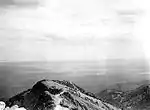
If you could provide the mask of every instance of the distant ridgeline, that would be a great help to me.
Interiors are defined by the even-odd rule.
[[[104,90],[99,93],[98,94],[98,95],[101,99],[102,100],[113,105],[123,109],[124,110],[150,110],[150,84],[145,84],[141,85],[135,89],[131,90],[125,91],[114,89],[108,89]]]

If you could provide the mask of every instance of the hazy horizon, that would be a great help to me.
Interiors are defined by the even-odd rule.
[[[30,88],[34,85],[33,84],[40,80],[44,79],[48,79],[53,80],[53,79],[60,80],[67,80],[72,81],[78,85],[89,91],[96,93],[106,88],[111,85],[118,83],[131,83],[149,80],[149,67],[145,61],[144,60],[138,61],[133,61],[129,60],[128,62],[122,62],[119,60],[111,60],[106,63],[96,62],[44,62],[0,62],[0,87],[0,91],[1,97],[9,97],[22,91]]]

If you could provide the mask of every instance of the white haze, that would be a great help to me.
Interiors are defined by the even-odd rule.
[[[1,0],[0,17],[0,51],[1,49],[0,58],[1,61],[61,61],[84,60],[97,61],[105,59],[139,59],[143,58],[150,59],[150,45],[149,34],[150,36],[149,27],[150,21],[149,0],[62,0],[11,0],[5,3]]]

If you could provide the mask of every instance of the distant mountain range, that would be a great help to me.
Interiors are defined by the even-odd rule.
[[[149,80],[147,80],[137,83],[133,82],[135,83],[120,83],[119,85],[119,83],[102,91],[97,94],[101,100],[103,100],[105,102],[109,103],[122,109],[123,110],[149,110],[150,108],[150,85]]]
[[[86,92],[86,91],[75,84],[71,82],[63,80],[42,80],[38,82],[31,88],[13,97],[6,101],[7,106],[11,107],[12,106],[16,104],[20,106],[20,107],[24,107],[28,110],[120,110],[120,109],[111,105],[107,103],[102,101],[93,94],[94,93]]]

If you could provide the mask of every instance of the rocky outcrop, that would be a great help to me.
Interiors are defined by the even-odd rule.
[[[93,94],[89,92],[87,92],[83,89],[79,87],[75,84],[71,82],[67,81],[53,80],[44,80],[37,82],[32,88],[17,95],[11,98],[6,102],[7,106],[12,107],[10,106],[17,105],[25,108],[28,110],[121,110],[107,103],[103,102]]]

